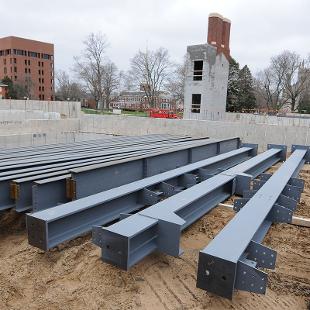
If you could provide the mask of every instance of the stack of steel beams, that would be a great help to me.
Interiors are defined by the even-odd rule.
[[[151,175],[188,164],[221,153],[235,149],[240,146],[240,138],[235,138],[220,140],[215,140],[204,138],[181,137],[165,135],[150,135],[138,137],[116,137],[64,145],[43,146],[32,148],[23,148],[0,151],[0,210],[14,208],[19,212],[33,209],[40,210],[73,200],[77,198],[83,197]],[[86,182],[88,189],[84,185],[82,193],[79,186],[80,182]],[[79,177],[78,181],[71,178],[73,173]],[[96,173],[97,179],[93,177]]]

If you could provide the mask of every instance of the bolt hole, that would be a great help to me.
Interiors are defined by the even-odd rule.
[[[222,280],[226,281],[226,276],[222,276]]]
[[[107,245],[106,248],[109,249],[110,249],[110,245]]]

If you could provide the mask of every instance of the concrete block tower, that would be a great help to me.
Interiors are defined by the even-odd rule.
[[[198,45],[187,46],[185,87],[184,92],[184,119],[190,119],[219,120],[224,117],[226,106],[226,102],[228,78],[230,50],[229,45],[231,21],[216,13],[209,14],[208,35],[207,43]]]

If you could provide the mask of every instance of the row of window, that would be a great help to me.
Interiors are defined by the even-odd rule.
[[[47,60],[51,60],[53,59],[53,55],[50,55],[45,53],[41,53],[30,51],[23,50],[17,49],[8,49],[4,50],[0,50],[0,56],[15,55],[22,56],[26,56],[30,57],[46,59]]]
[[[14,64],[12,63],[16,64],[17,63],[17,59],[15,58],[10,58],[10,64]],[[26,58],[24,61],[25,66],[26,65],[30,65],[31,63],[29,59],[27,60]],[[44,67],[44,62],[38,61],[38,66],[40,67]],[[5,65],[7,64],[7,60],[5,57],[3,60],[3,64]]]

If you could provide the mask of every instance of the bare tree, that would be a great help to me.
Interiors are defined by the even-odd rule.
[[[84,49],[80,57],[74,57],[75,62],[74,69],[78,76],[83,82],[85,87],[88,91],[93,97],[96,102],[97,108],[104,108],[104,90],[103,85],[104,73],[105,55],[105,51],[107,47],[107,40],[105,36],[101,33],[96,33],[98,34],[91,33],[86,39],[83,43],[84,45]]]
[[[160,48],[155,51],[146,50],[145,53],[139,50],[137,54],[131,59],[131,69],[129,73],[132,79],[137,84],[143,86],[144,91],[148,102],[151,107],[155,107],[156,101],[158,94],[163,88],[171,71],[171,63],[169,59],[169,55],[167,49]]]
[[[171,94],[176,101],[179,102],[183,103],[184,101],[184,92],[186,65],[185,61],[181,64],[177,64],[174,66],[174,70],[171,75],[167,78],[167,82],[166,87],[167,91]]]
[[[305,72],[305,61],[297,54],[293,52],[285,51],[277,56],[271,58],[271,63],[268,68],[258,73],[255,80],[255,89],[258,95],[259,96],[264,99],[267,108],[278,111],[285,105],[290,105],[292,111],[296,110],[298,106],[298,102],[306,88],[309,80],[309,74],[302,74]]]
[[[120,82],[120,75],[117,68],[115,64],[111,62],[107,62],[103,67],[103,73],[104,71],[103,77],[102,84],[104,92],[104,98],[105,106],[108,107],[110,106],[111,98],[112,95],[114,91],[115,91],[119,88]]]
[[[57,81],[56,88],[56,97],[60,100],[69,100],[67,99],[74,100],[78,100],[84,97],[85,93],[83,92],[82,85],[76,82],[72,82],[69,75],[65,72],[65,71],[61,70],[56,73],[56,83]]]
[[[33,97],[34,92],[35,84],[31,78],[32,77],[25,77],[25,79],[21,79],[13,83],[13,86],[15,93],[17,99],[22,99],[27,98],[32,99]]]
[[[282,54],[286,63],[286,73],[284,79],[284,95],[289,101],[291,106],[291,110],[294,111],[298,108],[298,102],[303,95],[309,83],[310,78],[309,71],[309,62],[303,59],[297,54],[293,52],[286,51]]]

